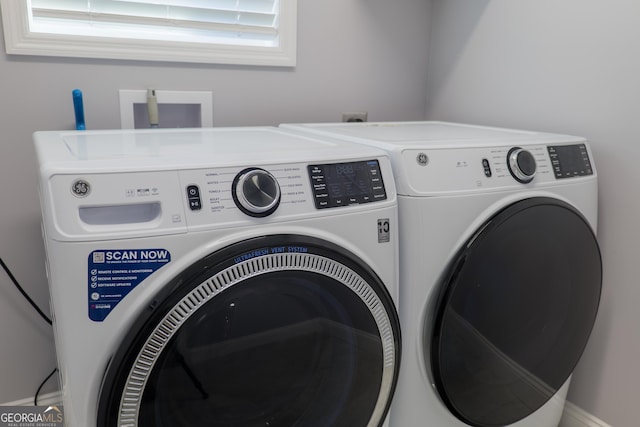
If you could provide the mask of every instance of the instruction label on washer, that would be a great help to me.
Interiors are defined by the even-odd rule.
[[[171,253],[165,249],[127,249],[125,250],[98,250],[91,252],[88,258],[88,310],[90,319],[99,322],[104,320],[115,307],[121,301],[137,286],[156,271],[171,261]]]

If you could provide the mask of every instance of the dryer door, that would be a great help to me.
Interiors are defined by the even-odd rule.
[[[585,347],[595,320],[601,291],[602,271],[600,252],[593,231],[581,214],[568,204],[549,198],[531,198],[512,204],[495,215],[472,236],[453,260],[442,284],[432,330],[426,331],[425,342],[430,343],[430,362],[436,387],[442,399],[452,413],[469,425],[479,427],[509,425],[531,414],[549,400],[571,375]]]
[[[214,426],[225,427],[273,427],[380,426],[385,418],[395,386],[399,365],[399,324],[392,300],[384,285],[371,269],[346,251],[324,241],[296,236],[279,235],[253,239],[229,247],[200,260],[165,287],[134,326],[108,368],[102,388],[98,411],[97,426],[181,427]]]

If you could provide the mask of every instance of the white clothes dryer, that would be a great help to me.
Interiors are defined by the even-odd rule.
[[[385,149],[391,156],[399,197],[400,227],[400,315],[403,332],[403,359],[398,388],[392,407],[391,423],[392,427],[421,426],[456,427],[556,427],[560,420],[571,375],[586,345],[596,317],[602,282],[602,263],[595,235],[597,216],[597,177],[589,145],[585,138],[437,122],[410,122],[402,123],[312,124],[285,127],[341,138]]]
[[[389,160],[383,151],[355,144],[331,142],[319,137],[293,135],[275,127],[178,130],[43,132],[34,135],[40,170],[40,189],[55,338],[67,427],[255,426],[370,427],[385,425],[399,370],[400,332],[395,303],[397,292],[397,199]]]

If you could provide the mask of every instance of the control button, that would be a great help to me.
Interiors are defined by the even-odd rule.
[[[310,170],[310,175],[313,182],[318,183],[324,183],[325,181],[324,171],[323,171],[322,167],[318,166],[311,166],[309,172]]]
[[[199,210],[202,208],[201,201],[200,199],[189,199],[189,206],[191,210]]]
[[[186,189],[187,197],[189,204],[190,210],[195,211],[202,209],[202,204],[201,200],[199,187],[196,185],[189,185]]]
[[[530,152],[519,147],[514,147],[508,152],[507,159],[507,165],[512,176],[520,183],[529,183],[535,178],[537,164],[534,157]]]
[[[188,198],[199,198],[200,196],[199,187],[196,185],[189,185],[187,188],[187,194]]]
[[[257,168],[249,168],[240,172],[234,180],[232,188],[232,195],[235,202],[239,209],[248,215],[256,217],[264,217],[274,213],[280,203],[281,193],[279,184],[277,180],[272,174],[265,170]]]
[[[482,163],[485,176],[488,178],[492,177],[492,173],[489,161],[487,160],[489,159],[484,158],[483,160],[482,158]]]

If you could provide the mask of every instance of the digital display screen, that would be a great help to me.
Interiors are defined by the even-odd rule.
[[[587,149],[585,144],[573,144],[575,145],[553,146],[549,146],[548,150],[556,179],[580,176],[592,175],[593,173]]]
[[[369,171],[366,165],[350,163],[344,164],[337,164],[332,167],[325,168],[325,180],[326,180],[330,198],[339,198],[347,196],[357,196],[370,193],[371,189]]]
[[[320,209],[372,202],[386,199],[386,194],[380,170],[379,164],[377,160],[352,162],[308,166],[316,207]]]

